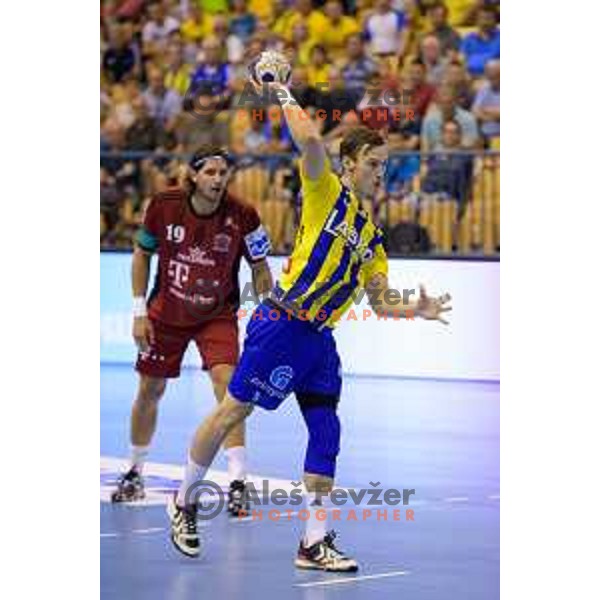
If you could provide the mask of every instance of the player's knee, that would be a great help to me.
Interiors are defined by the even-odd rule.
[[[244,420],[253,411],[253,404],[239,402],[227,394],[223,401],[219,406],[217,410],[217,423],[224,431],[228,431],[233,427]]]
[[[161,399],[164,394],[166,386],[166,380],[161,378],[156,378],[143,376],[140,381],[138,401],[144,404],[155,404]]]

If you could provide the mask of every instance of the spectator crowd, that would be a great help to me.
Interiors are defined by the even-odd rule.
[[[281,114],[262,106],[259,100],[245,103],[248,64],[264,50],[273,48],[286,54],[292,66],[291,87],[296,98],[317,123],[334,157],[343,133],[358,122],[383,132],[395,157],[390,161],[384,198],[375,199],[372,208],[383,221],[392,214],[382,207],[419,196],[453,199],[461,216],[472,195],[475,166],[473,152],[500,149],[500,58],[499,0],[106,0],[101,2],[101,141],[101,247],[128,248],[146,199],[177,180],[182,156],[191,154],[201,143],[223,144],[243,158],[234,185],[261,210],[279,252],[286,252],[293,237],[293,207],[297,183],[293,142]]]

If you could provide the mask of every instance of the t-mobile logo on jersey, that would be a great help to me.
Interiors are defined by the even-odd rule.
[[[190,269],[189,265],[179,262],[175,260],[171,259],[169,262],[168,271],[168,275],[173,278],[174,285],[180,289],[184,289],[184,284],[188,281]]]

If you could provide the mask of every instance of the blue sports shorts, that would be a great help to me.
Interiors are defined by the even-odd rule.
[[[299,319],[263,303],[256,308],[247,327],[243,351],[228,388],[231,394],[238,400],[255,404],[267,410],[275,410],[292,393],[307,393],[339,396],[341,392],[341,363],[331,329],[316,330],[313,324]]]

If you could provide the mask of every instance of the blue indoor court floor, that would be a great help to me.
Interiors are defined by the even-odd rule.
[[[269,597],[324,599],[342,597],[347,600],[393,597],[417,600],[494,600],[499,597],[499,384],[493,383],[351,377],[346,374],[340,410],[342,425],[342,447],[338,463],[338,487],[371,489],[371,482],[380,482],[379,488],[416,489],[409,506],[388,507],[388,521],[343,519],[352,508],[360,515],[366,504],[341,507],[341,522],[329,524],[339,532],[339,547],[360,560],[360,572],[344,575],[295,570],[293,563],[302,523],[296,519],[230,521],[224,513],[200,527],[205,539],[204,554],[198,561],[178,554],[169,543],[164,500],[177,486],[191,434],[200,420],[212,407],[212,389],[206,375],[197,370],[184,370],[180,379],[170,383],[160,409],[159,422],[147,470],[148,501],[142,506],[112,505],[106,502],[122,460],[128,456],[129,415],[137,377],[130,367],[105,365],[101,366],[101,594],[103,599],[188,600],[208,597],[251,600]],[[254,479],[269,479],[276,487],[300,478],[307,433],[293,396],[274,414],[257,409],[247,423],[249,470]],[[226,461],[220,455],[208,477],[225,484]],[[414,521],[392,520],[393,508],[414,510]]]

